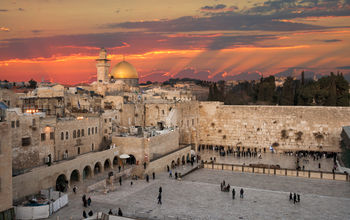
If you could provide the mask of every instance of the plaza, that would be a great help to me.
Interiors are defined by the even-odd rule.
[[[180,181],[170,178],[166,172],[156,174],[156,179],[147,183],[145,179],[133,180],[132,187],[129,180],[123,180],[122,186],[118,185],[116,191],[105,194],[101,191],[96,191],[86,195],[92,198],[91,208],[85,208],[86,211],[101,212],[107,213],[111,208],[115,214],[120,207],[123,212],[124,216],[139,219],[349,219],[350,213],[348,207],[350,200],[350,188],[349,182],[278,176],[270,176],[259,174],[241,173],[229,171],[199,169],[186,176]],[[62,219],[82,219],[83,206],[81,201],[82,191],[76,195],[69,193],[69,205],[50,217],[50,219],[57,219],[57,215]],[[236,189],[236,197],[233,201],[231,192],[220,192],[220,184],[223,180]],[[293,204],[289,199],[289,192],[301,194],[301,203]],[[162,205],[157,204],[158,189],[162,186]],[[244,188],[244,198],[240,200],[239,195],[240,188]],[[179,172],[184,168],[180,167]]]

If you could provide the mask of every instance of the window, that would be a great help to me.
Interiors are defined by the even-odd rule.
[[[73,138],[76,138],[76,130],[74,130],[73,133]]]
[[[54,132],[50,132],[50,140],[54,140]]]
[[[66,131],[66,141],[69,137],[69,133],[70,132]]]
[[[64,140],[64,132],[61,132],[61,140]]]
[[[11,127],[14,128],[15,128],[15,121],[11,121]]]
[[[88,135],[90,135],[90,128],[88,128]]]
[[[80,135],[80,130],[78,130],[77,132],[77,136],[79,139]]]
[[[92,151],[94,151],[94,144],[92,142],[92,146],[90,147],[92,147]]]
[[[78,154],[80,154],[80,147],[78,147]]]
[[[83,130],[82,128],[81,133],[82,138],[85,134],[84,133],[84,129]]]
[[[26,138],[22,138],[22,146],[29,146],[31,144],[31,140],[30,137],[24,137]]]
[[[95,132],[97,135],[97,127],[95,127]]]
[[[45,141],[46,137],[46,134],[45,133],[41,133],[41,141]]]
[[[94,133],[94,128],[90,129],[92,130],[92,136]]]
[[[107,123],[107,119],[105,119],[105,123]]]
[[[18,119],[16,122],[16,127],[19,127],[20,125],[20,123]]]

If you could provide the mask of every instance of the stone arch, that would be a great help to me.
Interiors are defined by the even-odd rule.
[[[102,172],[102,166],[100,162],[96,162],[94,168],[94,174],[97,174]]]
[[[119,164],[119,160],[118,156],[115,156],[113,159],[113,166],[115,166]]]
[[[67,178],[65,174],[62,174],[58,176],[56,180],[56,190],[62,192],[66,192],[68,187],[68,182]]]
[[[91,177],[92,175],[92,171],[90,166],[88,165],[84,167],[83,172],[83,180]]]
[[[111,168],[111,164],[110,159],[106,159],[104,163],[104,170],[109,170]]]
[[[80,180],[80,174],[78,170],[76,169],[72,171],[70,177],[70,185],[74,185],[74,184],[79,182]]]
[[[131,165],[136,163],[136,159],[135,156],[134,156],[131,154],[129,155],[130,157],[126,159],[126,163],[128,164],[132,164]]]

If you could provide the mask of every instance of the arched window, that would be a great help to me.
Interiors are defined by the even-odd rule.
[[[73,133],[73,138],[76,138],[76,130],[74,130]]]
[[[69,137],[69,133],[70,132],[66,131],[66,141]]]
[[[61,132],[61,140],[64,140],[64,132]]]
[[[78,130],[77,133],[77,137],[80,137],[80,130]]]
[[[90,128],[88,128],[88,135],[90,135]]]
[[[83,130],[82,128],[81,133],[82,138],[85,134],[84,133],[84,129]]]

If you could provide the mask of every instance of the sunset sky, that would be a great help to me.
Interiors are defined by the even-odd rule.
[[[134,65],[139,73],[140,81],[162,81],[172,77],[186,77],[215,80],[226,79],[238,74],[261,74],[265,76],[289,70],[306,70],[321,74],[327,74],[331,71],[339,71],[350,74],[350,0],[235,0],[231,1],[217,0],[206,1],[172,0],[107,0],[101,1],[89,0],[2,0],[0,6],[0,80],[19,81],[27,81],[32,78],[39,81],[43,79],[68,84],[93,81],[96,77],[95,61],[100,47],[106,47],[112,66],[121,61],[124,55],[126,60]]]

